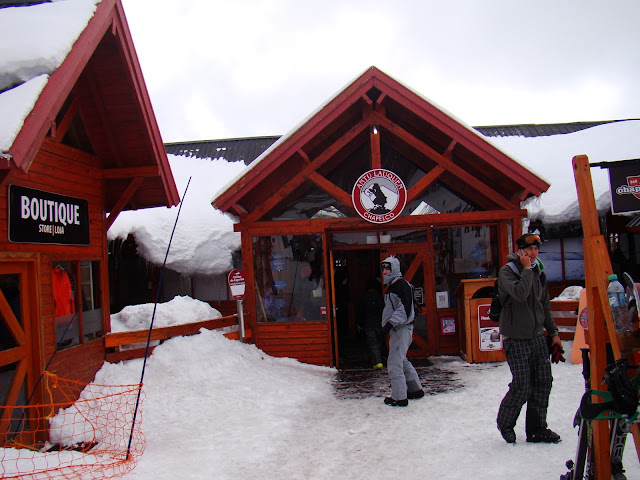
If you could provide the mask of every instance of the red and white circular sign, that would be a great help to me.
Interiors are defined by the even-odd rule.
[[[406,205],[407,193],[404,183],[398,175],[386,169],[374,169],[366,172],[357,180],[353,187],[352,196],[353,204],[358,214],[367,221],[380,224],[390,222],[400,215]]]
[[[243,273],[241,270],[235,269],[230,272],[228,276],[228,281],[231,292],[234,299],[243,299],[245,292],[245,278]]]

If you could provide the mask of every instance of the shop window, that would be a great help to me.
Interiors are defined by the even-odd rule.
[[[405,207],[403,215],[423,215],[447,213],[457,213],[461,212],[478,211],[477,207],[459,196],[439,182],[434,182],[429,188],[424,191],[422,195]]]
[[[96,261],[53,261],[52,266],[52,287],[54,303],[54,313],[57,345],[59,350],[90,341],[103,335],[100,274],[100,263]]]
[[[580,281],[584,280],[584,256],[583,251],[582,238],[562,238],[556,239],[545,240],[540,247],[539,257],[544,264],[547,281],[554,282]]]
[[[285,235],[253,237],[253,246],[257,322],[326,321],[326,296],[324,288],[324,268],[322,238],[321,234],[310,234],[306,235]]]
[[[447,229],[433,229],[434,269],[436,292],[447,292],[450,302],[455,302],[455,290],[462,279],[495,277],[498,269],[497,260],[498,256],[497,247],[497,228],[493,226],[467,226]],[[455,307],[452,303],[449,307]]]
[[[344,218],[347,216],[345,212],[349,213],[349,208],[346,207],[312,182],[306,181],[287,197],[280,202],[267,216],[273,220],[317,219],[330,218]]]

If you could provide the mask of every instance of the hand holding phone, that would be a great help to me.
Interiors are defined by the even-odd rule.
[[[517,252],[519,256],[521,262],[524,268],[531,268],[531,259],[526,253],[523,249],[519,249]]]

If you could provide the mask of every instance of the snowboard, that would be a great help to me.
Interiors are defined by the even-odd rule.
[[[583,288],[580,292],[578,311],[578,317],[576,323],[576,329],[574,335],[574,339],[571,351],[570,357],[573,364],[580,364],[583,360],[581,349],[588,348],[585,330],[588,330],[588,313],[587,306],[586,289]]]

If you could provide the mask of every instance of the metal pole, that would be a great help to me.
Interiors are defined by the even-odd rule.
[[[242,342],[244,341],[245,331],[244,327],[243,304],[243,299],[238,299],[237,302],[238,320],[238,324],[239,330],[238,328],[239,336],[239,341]]]

